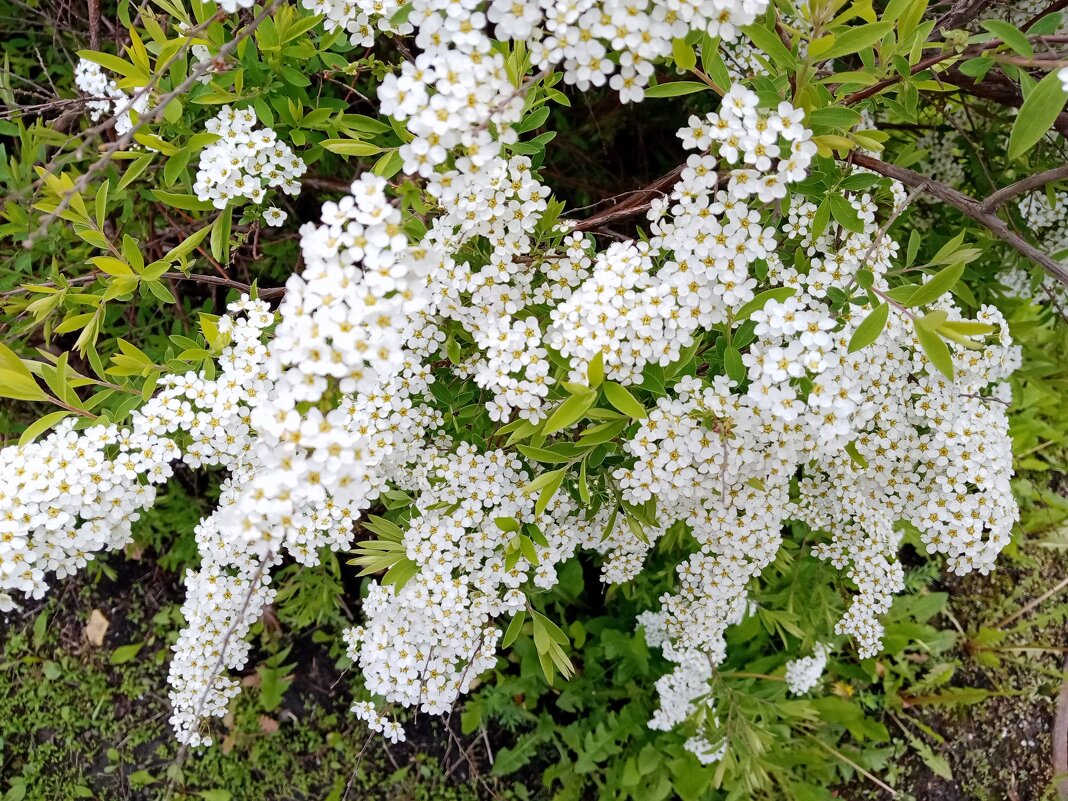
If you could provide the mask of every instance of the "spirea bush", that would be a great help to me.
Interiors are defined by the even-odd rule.
[[[347,689],[353,715],[392,742],[405,740],[415,712],[448,717],[478,687],[463,726],[526,721],[551,687],[565,713],[599,706],[583,744],[565,736],[567,753],[593,750],[623,706],[597,697],[640,677],[645,731],[577,769],[611,794],[825,798],[824,785],[863,767],[837,749],[844,739],[886,741],[848,686],[824,686],[824,670],[871,686],[934,613],[894,602],[939,567],[957,574],[992,571],[1015,525],[1010,379],[1022,359],[1009,328],[1013,313],[1063,303],[1064,183],[1062,15],[970,3],[749,0],[469,0],[122,3],[95,13],[63,85],[63,120],[7,92],[4,226],[18,282],[3,295],[6,346],[0,346],[0,388],[24,429],[0,451],[0,611],[40,598],[106,552],[123,548],[160,487],[196,470],[218,484],[218,504],[198,525],[169,672],[173,735],[185,746],[207,747],[238,691],[264,607],[279,602],[274,576],[312,576],[341,560],[365,576],[356,619],[333,636],[360,678]],[[620,109],[643,103],[641,122],[678,166],[650,185],[570,211],[550,177],[556,134],[594,100]],[[964,128],[977,108],[996,150],[974,150]],[[703,779],[662,778],[657,753]],[[596,659],[638,659],[643,667],[611,674]],[[886,626],[913,615],[912,636]]]

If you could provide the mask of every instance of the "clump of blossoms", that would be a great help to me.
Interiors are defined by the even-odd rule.
[[[641,102],[656,61],[672,54],[672,42],[695,30],[726,41],[736,39],[738,27],[752,23],[767,6],[766,0],[709,0],[675,3],[572,2],[494,0],[488,3],[445,4],[431,0],[414,0],[406,15],[400,15],[400,3],[364,0],[343,4],[328,0],[302,0],[305,7],[324,16],[326,30],[346,29],[353,44],[371,47],[377,33],[412,35],[420,51],[413,60],[402,62],[399,73],[387,75],[377,90],[381,112],[405,122],[414,139],[400,147],[404,171],[427,177],[457,148],[463,148],[470,167],[477,169],[500,153],[500,145],[516,141],[512,126],[520,121],[524,107],[522,88],[510,80],[504,56],[491,40],[523,43],[535,68],[545,74],[559,67],[564,82],[585,90],[608,83],[624,102]]]
[[[268,127],[259,127],[256,113],[251,107],[237,110],[224,105],[217,115],[205,124],[206,131],[217,136],[217,140],[202,150],[193,189],[199,200],[212,202],[216,208],[225,208],[231,201],[244,199],[258,205],[264,202],[269,188],[279,188],[291,197],[300,193],[300,177],[307,171],[303,160]],[[269,225],[280,225],[285,218],[285,213],[273,208],[268,210],[267,221]]]
[[[950,382],[925,357],[906,309],[893,308],[879,342],[857,354],[848,349],[862,315],[835,308],[832,289],[849,290],[863,270],[880,293],[898,247],[878,223],[903,210],[904,191],[894,182],[845,195],[859,230],[816,226],[818,206],[801,192],[816,150],[801,110],[734,85],[714,113],[693,117],[679,135],[690,154],[674,188],[649,209],[649,239],[599,246],[595,237],[544,219],[550,196],[525,156],[507,156],[525,107],[525,88],[489,35],[524,43],[537,69],[562,68],[564,81],[582,89],[609,83],[624,101],[640,101],[653,64],[692,30],[727,39],[766,8],[760,0],[702,0],[674,3],[445,3],[416,0],[403,23],[391,3],[309,4],[362,45],[381,32],[412,33],[420,51],[379,86],[380,111],[405,124],[412,138],[398,148],[405,172],[417,174],[433,205],[415,234],[381,178],[366,173],[301,231],[302,274],[289,277],[278,312],[245,298],[219,324],[231,341],[219,356],[219,372],[170,376],[126,427],[63,428],[36,445],[0,452],[17,485],[0,499],[0,604],[12,604],[11,592],[42,594],[46,572],[66,575],[98,550],[118,546],[174,459],[227,471],[218,508],[195,529],[202,564],[186,574],[185,620],[170,671],[173,728],[191,746],[211,742],[206,721],[224,714],[250,650],[245,635],[273,595],[270,572],[284,560],[315,566],[324,551],[352,548],[355,522],[385,492],[403,491],[412,505],[393,541],[408,579],[370,584],[362,622],[344,637],[374,699],[357,702],[353,714],[394,742],[405,735],[384,704],[445,713],[495,661],[503,620],[528,608],[527,593],[555,586],[558,565],[582,548],[598,552],[605,584],[639,576],[648,552],[673,524],[683,526],[695,543],[671,591],[637,620],[675,668],[656,683],[662,701],[649,726],[685,731],[688,749],[705,765],[722,758],[726,744],[718,728],[713,681],[726,654],[725,631],[752,611],[749,590],[778,554],[786,522],[803,521],[817,533],[814,553],[844,571],[856,594],[835,632],[853,637],[862,657],[877,653],[883,631],[879,619],[904,581],[896,556],[903,520],[956,571],[989,570],[1015,519],[1003,379],[1019,363],[1000,314],[985,306],[978,317],[995,333],[989,342],[950,343],[956,380]],[[456,336],[472,346],[447,370],[481,389],[488,418],[536,425],[559,408],[559,378],[583,384],[596,361],[609,380],[634,387],[650,365],[670,366],[711,332],[724,336],[726,347],[703,354],[711,371],[673,381],[619,443],[624,462],[605,477],[616,496],[591,514],[563,490],[541,505],[525,490],[545,474],[510,451],[447,437],[428,396]],[[202,153],[195,192],[221,208],[237,198],[260,204],[270,186],[294,194],[305,165],[251,111],[226,108],[207,127],[221,138]],[[794,691],[808,690],[825,649],[786,667]],[[657,509],[639,538],[618,511],[620,502]],[[946,299],[927,306],[946,321],[960,321],[960,310]],[[69,469],[78,476],[62,495],[45,477]],[[549,354],[566,359],[570,369],[554,370]]]
[[[0,490],[0,611],[9,611],[15,606],[14,592],[38,599],[47,594],[49,573],[61,580],[85,566],[97,551],[119,549],[130,541],[130,526],[155,499],[155,485],[164,482],[171,474],[170,462],[179,454],[175,443],[152,432],[114,425],[93,427],[82,432],[74,431],[74,420],[67,419],[44,440],[21,447],[10,446],[0,450],[0,471],[6,479]]]
[[[120,136],[129,132],[133,126],[131,112],[141,115],[149,109],[149,95],[141,87],[135,88],[133,98],[120,89],[115,81],[107,77],[100,66],[94,62],[81,57],[75,67],[74,74],[75,85],[87,97],[86,104],[91,120],[98,121],[106,116],[115,118],[114,131]]]
[[[811,656],[804,657],[792,660],[787,663],[785,677],[790,692],[796,695],[805,694],[817,685],[825,670],[830,646],[824,643],[817,643]]]

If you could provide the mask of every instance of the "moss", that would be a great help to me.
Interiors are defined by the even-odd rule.
[[[103,580],[94,588],[69,586],[46,605],[8,620],[0,655],[0,798],[4,801],[67,801],[84,798],[131,801],[198,799],[210,801],[290,801],[317,800],[358,799],[411,799],[415,801],[473,801],[491,792],[446,776],[438,758],[417,752],[390,754],[342,709],[297,680],[279,705],[267,712],[257,690],[254,672],[220,728],[220,746],[187,754],[179,768],[176,762],[178,751],[168,724],[169,705],[164,691],[169,646],[166,637],[176,610],[173,586],[161,595],[160,582],[133,583],[125,577],[118,581]],[[92,609],[101,608],[111,623],[103,647],[93,648],[85,639],[84,626]],[[129,653],[115,650],[129,643],[143,643],[135,658],[118,664],[111,663]],[[512,798],[523,789],[492,786],[493,794]]]

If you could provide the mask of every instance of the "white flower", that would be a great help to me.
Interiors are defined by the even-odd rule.
[[[278,227],[284,223],[288,215],[284,210],[272,206],[265,210],[264,215],[264,220],[269,226]]]

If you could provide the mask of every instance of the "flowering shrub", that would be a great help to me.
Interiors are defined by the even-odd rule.
[[[783,765],[744,772],[745,752],[785,746],[795,723],[775,724],[769,745],[739,723],[734,678],[774,683],[780,717],[840,724],[831,706],[785,698],[818,694],[828,663],[868,665],[888,648],[885,619],[908,582],[901,549],[957,573],[992,570],[1016,522],[1008,379],[1022,363],[1003,308],[1006,296],[1028,297],[1033,264],[1061,283],[1062,194],[1034,192],[1068,178],[1064,167],[1044,171],[1068,95],[1046,50],[1061,42],[1059,13],[1025,24],[934,15],[923,0],[864,3],[745,0],[602,2],[208,3],[119,12],[123,55],[81,49],[70,90],[89,120],[70,144],[28,113],[3,128],[34,172],[7,178],[12,189],[34,196],[34,216],[9,201],[3,233],[23,247],[24,280],[4,296],[11,345],[0,348],[0,393],[43,413],[1,451],[0,610],[10,610],[130,540],[132,526],[179,464],[217,477],[218,506],[200,522],[170,672],[171,725],[182,744],[205,747],[240,686],[254,624],[276,597],[271,575],[285,564],[309,571],[345,552],[366,578],[358,623],[337,635],[361,676],[351,711],[393,743],[406,738],[405,709],[446,716],[491,672],[556,684],[597,669],[578,654],[586,637],[581,608],[568,567],[592,558],[604,586],[629,598],[610,630],[663,656],[646,724],[676,758],[711,767],[698,791],[758,792]],[[554,124],[593,93],[617,104],[668,104],[677,110],[679,165],[663,179],[592,214],[568,213],[547,172]],[[913,131],[961,112],[920,107],[960,73],[964,110],[992,74],[1023,109],[999,131],[1007,140],[989,198],[963,195],[969,173],[939,134]],[[735,675],[733,632],[763,630],[751,675]],[[137,316],[172,310],[173,325],[139,340]],[[822,605],[801,615],[791,594],[799,587]],[[1038,244],[1008,227],[998,211],[1023,220]],[[637,794],[648,758],[639,750],[630,787]],[[299,221],[299,254],[286,246],[289,220]],[[51,235],[71,243],[45,266]],[[308,191],[336,194],[314,215]],[[935,226],[930,197],[955,216]]]

